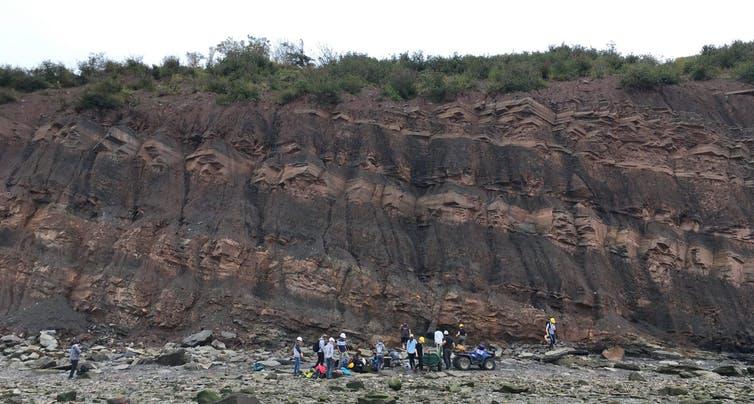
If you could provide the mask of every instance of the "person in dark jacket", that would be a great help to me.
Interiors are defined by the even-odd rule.
[[[454,344],[454,340],[450,336],[447,330],[444,331],[443,348],[443,360],[445,364],[447,370],[451,368],[451,357],[452,351]]]
[[[420,336],[416,345],[416,349],[418,362],[418,368],[419,370],[423,370],[423,349],[425,341],[425,340],[424,336]]]
[[[72,340],[72,345],[69,351],[69,357],[71,365],[71,369],[69,375],[69,379],[73,379],[78,369],[78,364],[80,359],[81,349],[76,339]]]
[[[400,328],[401,340],[403,350],[404,349],[406,349],[406,344],[409,339],[409,335],[411,334],[410,329],[407,323],[403,323]]]

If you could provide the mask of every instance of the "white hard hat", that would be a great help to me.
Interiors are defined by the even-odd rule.
[[[444,335],[448,335],[449,333],[446,329],[444,332]]]
[[[335,341],[334,338],[330,337],[329,340],[329,341],[334,342]]]
[[[346,338],[346,334],[345,333],[341,333],[340,335],[340,339],[341,338],[345,339]]]
[[[304,341],[303,340],[303,338],[299,336],[296,340],[300,342]]]

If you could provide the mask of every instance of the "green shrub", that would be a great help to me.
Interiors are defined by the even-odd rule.
[[[76,110],[79,111],[94,109],[100,111],[111,109],[116,109],[123,105],[125,101],[125,96],[122,85],[116,79],[108,78],[94,84],[82,93],[78,99],[76,105]]]
[[[535,68],[532,64],[527,64],[520,61],[515,63],[510,63],[504,66],[498,66],[490,70],[488,91],[491,93],[507,93],[519,91],[530,91],[542,88],[546,85],[541,77],[540,70]]]
[[[249,101],[255,101],[259,99],[259,90],[256,85],[246,80],[238,79],[240,80],[234,80],[229,82],[226,93],[221,95],[217,99],[219,104],[229,104],[234,102]]]
[[[754,61],[750,61],[745,63],[740,64],[736,71],[736,76],[738,80],[745,82],[749,84],[754,84]]]
[[[388,79],[386,86],[387,91],[393,95],[393,99],[396,94],[400,99],[407,100],[416,96],[417,92],[416,85],[416,73],[413,71],[399,66],[392,71]]]
[[[11,103],[9,102],[14,102],[18,99],[15,96],[11,91],[3,89],[0,89],[0,104]]]
[[[713,73],[714,69],[713,64],[706,58],[695,58],[694,60],[689,62],[685,65],[683,69],[684,73],[688,75],[691,80],[697,81],[701,81],[708,80],[714,77]]]
[[[628,66],[620,81],[622,88],[633,90],[650,90],[655,89],[663,85],[677,84],[679,81],[679,76],[677,72],[670,64],[660,65],[654,65],[647,63],[639,63]]]
[[[420,94],[434,102],[440,103],[454,100],[462,91],[472,88],[471,80],[464,76],[460,75],[446,76],[440,73],[432,72],[423,77],[421,81],[421,87]]]

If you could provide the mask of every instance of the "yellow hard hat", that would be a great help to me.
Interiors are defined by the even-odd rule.
[[[555,324],[556,322],[555,318],[553,317],[550,318],[550,323]]]
[[[462,324],[459,324],[459,327],[462,328],[464,327],[464,324],[460,323]]]
[[[352,369],[354,367],[354,363],[352,362],[350,363],[349,363],[347,367],[350,369]]]
[[[422,336],[419,337],[419,342],[423,344],[424,344],[425,340],[426,339]]]

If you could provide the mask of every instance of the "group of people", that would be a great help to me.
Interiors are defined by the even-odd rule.
[[[467,331],[463,324],[459,324],[455,337],[451,336],[448,330],[436,330],[433,334],[434,347],[428,347],[424,336],[415,337],[407,323],[403,323],[400,327],[400,337],[402,348],[406,352],[410,369],[415,371],[424,369],[424,355],[433,348],[435,353],[441,358],[446,370],[452,367],[451,359],[452,353],[456,346],[465,344],[468,336]],[[333,377],[334,370],[338,368],[361,369],[367,365],[367,361],[357,353],[353,358],[349,358],[347,341],[345,333],[340,333],[338,340],[323,334],[312,347],[318,358],[313,369],[328,379]],[[373,350],[372,366],[374,370],[379,371],[384,365],[387,351],[383,338],[378,338]],[[304,358],[302,347],[303,339],[298,336],[293,348],[294,368],[293,373],[297,376],[302,373],[301,364]],[[551,350],[557,342],[556,323],[555,318],[551,317],[545,326],[545,339]],[[394,357],[390,356],[392,360],[400,360],[400,356]]]

